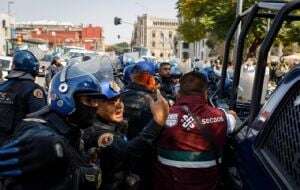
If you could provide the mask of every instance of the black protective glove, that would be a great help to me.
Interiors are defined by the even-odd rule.
[[[16,139],[5,145],[0,148],[0,176],[13,177],[25,175],[27,174],[43,168],[51,167],[51,164],[55,164],[57,165],[63,161],[64,157],[64,144],[61,138],[58,136],[53,135],[50,131],[38,131],[34,129],[27,131]]]

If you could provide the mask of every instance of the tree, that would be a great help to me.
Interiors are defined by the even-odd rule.
[[[216,0],[213,1],[209,0],[179,0],[177,3],[177,7],[180,17],[181,15],[182,21],[178,30],[183,36],[186,41],[191,42],[199,40],[206,37],[207,33],[213,33],[215,38],[216,36],[218,40],[224,39],[225,36],[230,27],[231,24],[235,17],[235,13],[236,3],[232,1]]]
[[[122,54],[122,53],[130,51],[130,47],[128,43],[126,42],[120,42],[122,43],[118,43],[111,46],[107,47],[106,51],[114,51],[118,54]]]
[[[214,44],[220,44],[220,42],[223,42],[230,27],[235,18],[235,13],[237,2],[237,0],[177,0],[177,7],[181,20],[178,30],[182,36],[184,40],[188,42],[192,42],[200,40],[204,38],[208,38],[208,45],[214,48]],[[266,33],[267,20],[257,19],[256,18],[247,38],[246,43],[249,48],[247,50],[247,58],[255,56],[258,48],[262,41]],[[279,36],[277,40],[282,42],[288,45],[293,42],[300,42],[300,38],[299,34],[300,30],[300,25],[294,24],[287,24],[285,29],[282,29]],[[245,10],[258,1],[254,0],[244,0],[244,10]]]

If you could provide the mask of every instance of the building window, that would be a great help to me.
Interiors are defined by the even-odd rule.
[[[153,57],[155,57],[155,53],[153,52],[151,53]]]
[[[183,42],[182,46],[184,49],[188,49],[189,47],[189,43],[185,42]]]
[[[201,52],[201,60],[204,60],[204,54],[205,53]]]
[[[162,52],[160,55],[161,59],[164,55]]]
[[[6,28],[6,20],[2,20],[2,28]]]
[[[164,37],[164,33],[162,32],[160,34],[162,40]]]
[[[189,53],[187,52],[183,52],[182,55],[183,59],[187,60],[188,58],[189,60]]]
[[[155,38],[156,36],[156,35],[155,31],[152,31],[152,37]]]
[[[152,43],[152,47],[156,47],[154,46],[156,45],[154,41]]]
[[[170,52],[168,55],[169,59],[171,56]]]
[[[171,39],[173,34],[172,33],[170,30],[169,35],[170,40]]]

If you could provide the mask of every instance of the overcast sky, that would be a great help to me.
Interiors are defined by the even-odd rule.
[[[146,12],[151,15],[169,18],[176,18],[177,13],[175,7],[176,0],[14,0],[15,4],[11,5],[12,12],[15,16],[17,21],[53,20],[63,22],[71,22],[75,24],[88,24],[101,25],[104,29],[104,34],[106,43],[116,43],[122,41],[129,41],[131,38],[132,26],[128,24],[124,24],[120,26],[113,26],[113,18],[117,16],[133,24],[136,19],[137,15],[141,15]],[[7,12],[7,4],[8,0],[0,0],[0,12]],[[120,40],[116,39],[118,34],[120,34],[121,38]]]

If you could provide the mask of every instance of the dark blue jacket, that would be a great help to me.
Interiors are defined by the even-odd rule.
[[[15,128],[27,114],[37,111],[46,105],[46,96],[44,90],[37,84],[33,80],[27,79],[14,78],[0,83],[0,144],[4,142],[13,132]]]
[[[167,78],[159,77],[160,87],[161,94],[167,99],[170,99],[175,100],[175,96],[173,88],[173,85],[171,81],[171,78]]]
[[[20,163],[18,165],[23,173],[21,176],[12,178],[7,178],[5,182],[6,186],[5,190],[51,190],[58,189],[65,190],[72,189],[93,190],[97,187],[85,182],[85,176],[91,171],[92,175],[98,173],[90,170],[94,169],[87,164],[79,149],[80,143],[81,132],[79,128],[75,126],[70,126],[66,124],[63,118],[54,113],[49,113],[42,118],[29,118],[24,120],[16,130],[10,142],[16,140],[21,142],[18,148],[22,151],[13,157],[18,159]],[[97,177],[94,178],[96,181]]]
[[[128,122],[128,131],[127,135],[128,139],[131,139],[137,136],[142,130],[149,122],[152,118],[152,115],[149,104],[145,99],[145,96],[149,95],[153,97],[153,93],[142,86],[134,83],[130,83],[126,89],[126,92],[123,97],[123,101],[125,106],[125,113],[124,111],[125,118]]]
[[[95,147],[99,147],[99,164],[102,171],[103,182],[102,183],[101,189],[106,190],[119,190],[128,188],[128,184],[126,183],[126,179],[130,176],[134,176],[133,174],[136,168],[136,163],[142,159],[148,152],[152,150],[153,143],[158,136],[160,132],[161,127],[152,121],[134,138],[130,140],[127,140],[126,135],[121,132],[119,127],[115,125],[107,123],[99,119],[94,125],[95,126],[89,128],[84,131],[83,139],[85,147],[89,149]],[[101,138],[107,135],[111,137],[110,141],[105,143],[101,143]]]

